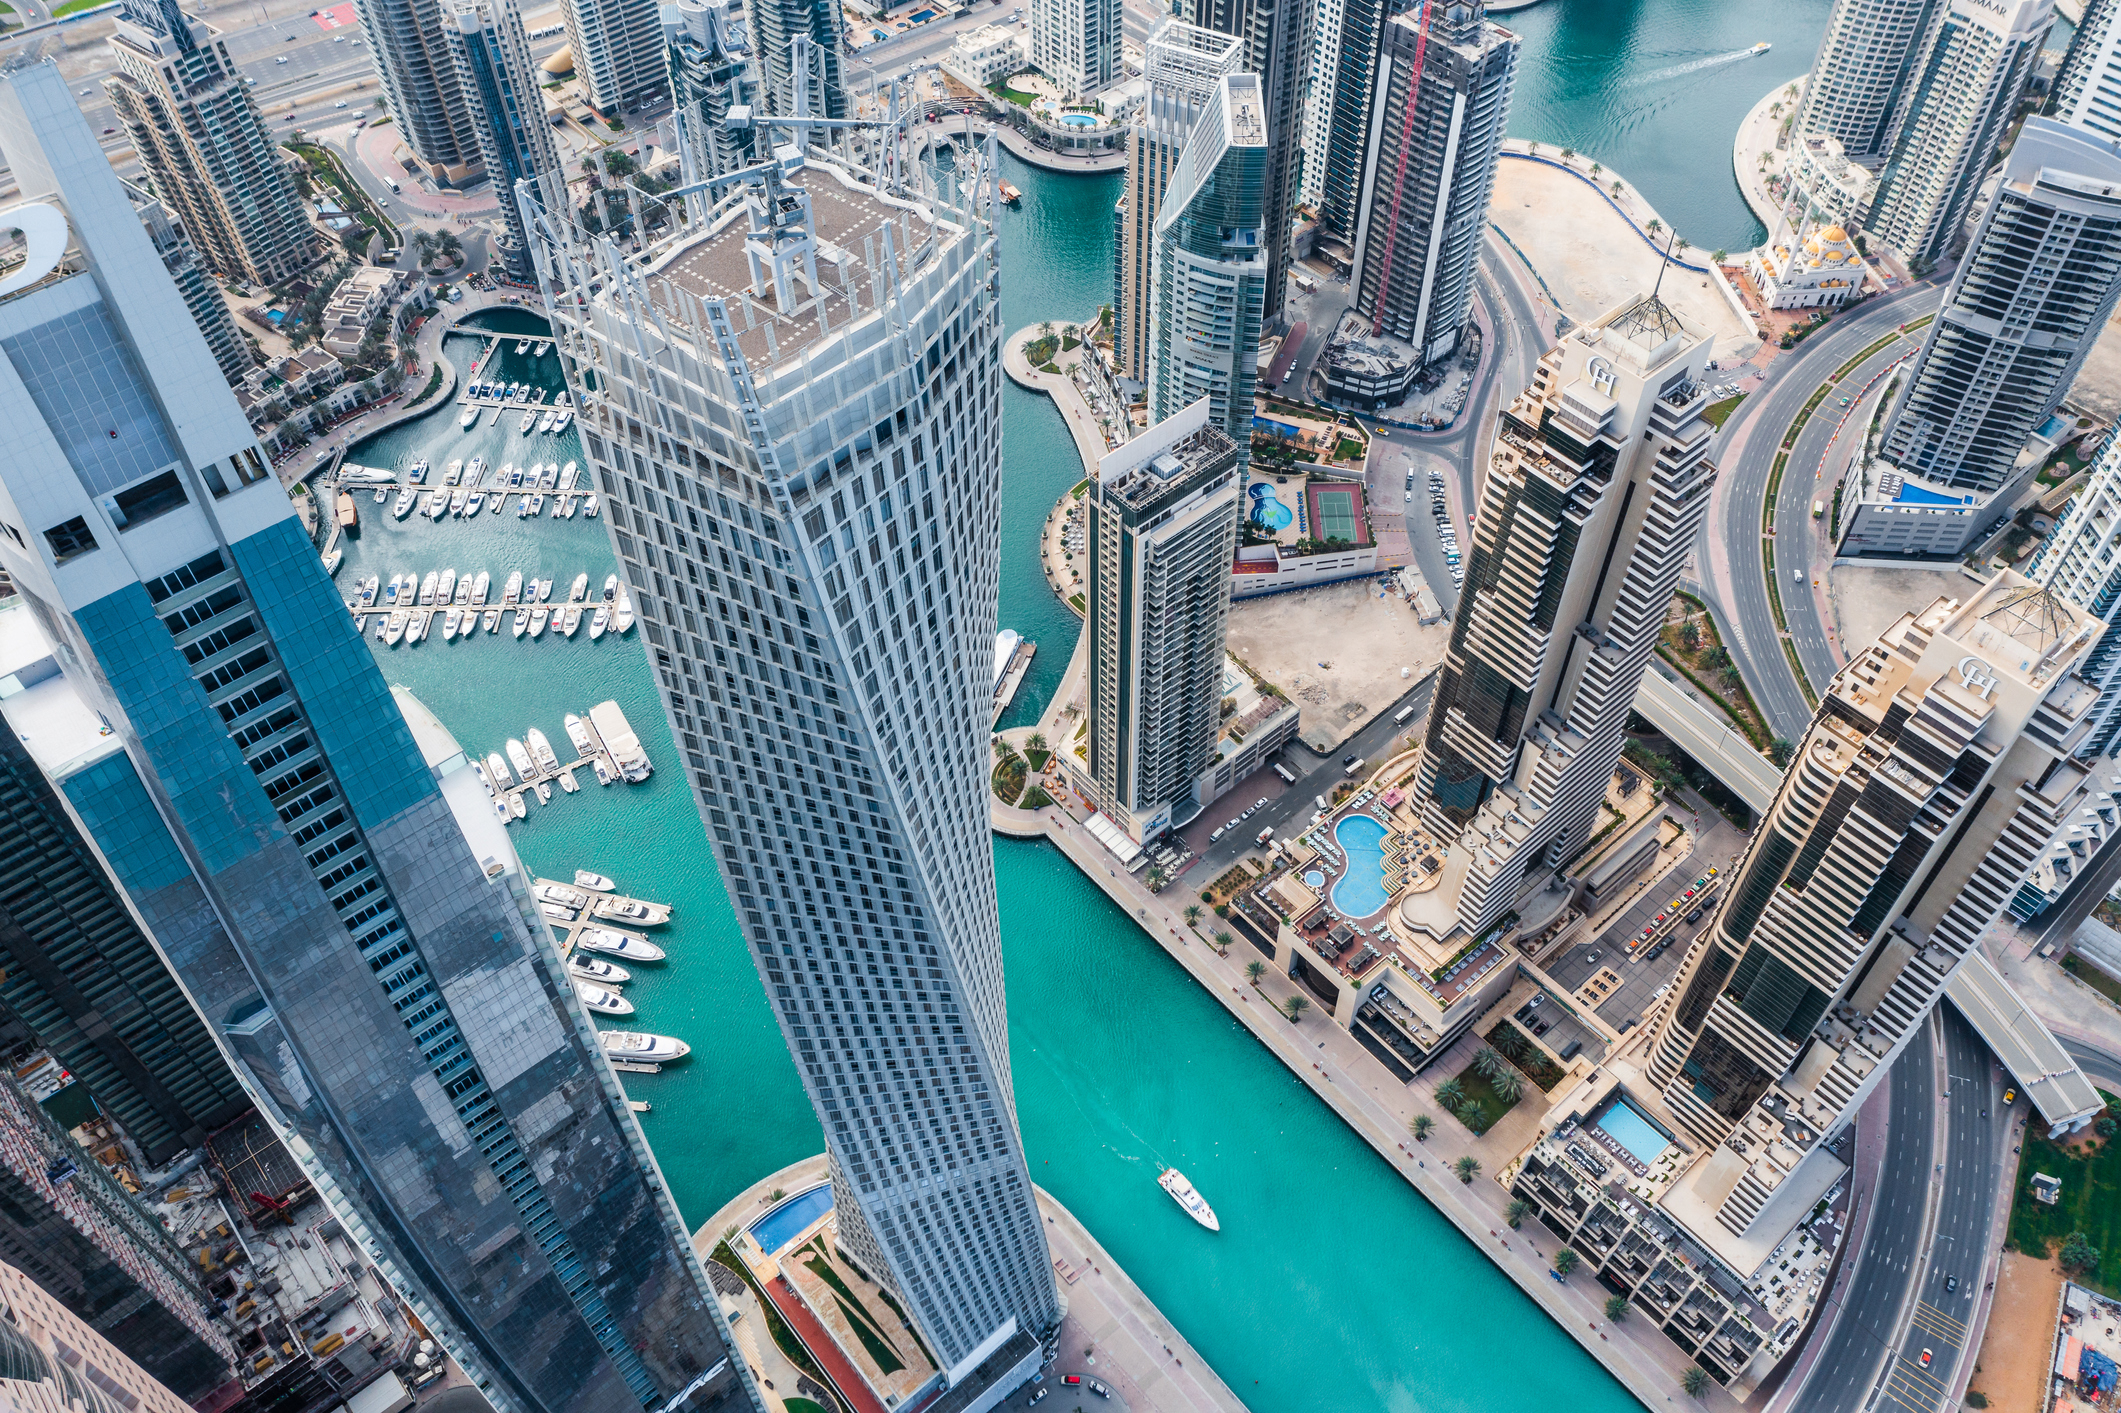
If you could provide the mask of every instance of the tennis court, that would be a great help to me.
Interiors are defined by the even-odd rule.
[[[1361,489],[1355,485],[1312,482],[1306,489],[1310,505],[1311,533],[1319,540],[1341,540],[1353,545],[1364,545],[1370,542],[1363,523]]]

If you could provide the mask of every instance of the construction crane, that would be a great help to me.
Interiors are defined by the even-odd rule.
[[[1409,81],[1392,194],[1392,199],[1373,313],[1372,337],[1378,335],[1382,328],[1396,242],[1413,128],[1415,124],[1429,28],[1431,0],[1422,0],[1417,22],[1417,38]],[[1417,360],[1422,351],[1416,350]]]

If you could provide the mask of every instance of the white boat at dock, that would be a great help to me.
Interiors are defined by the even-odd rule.
[[[479,420],[483,409],[478,405],[474,404],[466,407],[459,420],[460,430],[467,432],[475,427]]]
[[[550,491],[556,489],[559,469],[557,462],[547,462],[541,473],[539,485],[541,490]]]
[[[614,783],[616,778],[612,772],[604,757],[600,755],[591,758],[591,766],[600,786],[608,786]]]
[[[550,579],[536,580],[536,600],[540,602],[549,602],[554,581]]]
[[[578,463],[570,459],[561,470],[557,483],[557,488],[563,491],[572,490],[576,486],[578,478]]]
[[[504,493],[499,490],[494,490],[489,493],[489,507],[493,513],[499,514],[504,507],[505,497]]]
[[[509,816],[511,821],[520,820],[527,816],[527,808],[520,793],[516,793],[509,796]]]
[[[635,1013],[635,1006],[619,992],[583,979],[570,977],[572,988],[586,1010],[596,1014],[615,1016],[628,1016]]]
[[[538,781],[532,787],[538,799],[541,804],[550,804],[552,797],[552,790],[550,784],[544,781]]]
[[[618,775],[629,783],[637,783],[648,778],[652,772],[652,765],[616,701],[606,701],[591,708],[590,720]]]
[[[566,968],[571,975],[615,987],[632,980],[632,973],[602,957],[586,955],[578,951],[570,956]]]
[[[548,434],[552,431],[555,418],[555,414],[551,409],[547,409],[536,415],[535,431],[538,435]],[[526,414],[527,418],[533,414]]]
[[[512,738],[505,743],[507,757],[514,769],[517,776],[526,783],[534,779],[537,773],[532,758],[523,743],[519,740]]]
[[[690,1048],[685,1042],[656,1034],[613,1030],[600,1032],[599,1038],[607,1057],[616,1060],[651,1063],[667,1063],[688,1055]]]
[[[497,607],[490,607],[485,610],[483,617],[483,628],[489,635],[498,631],[502,617],[502,610]]]
[[[498,789],[505,790],[513,788],[516,782],[515,777],[511,774],[507,763],[499,751],[489,753],[486,762],[488,773]]]
[[[565,793],[571,794],[579,792],[580,786],[573,769],[569,768],[559,772],[558,779],[562,789]]]
[[[572,409],[563,408],[559,413],[552,431],[557,434],[565,431],[572,420]]]
[[[422,512],[431,520],[438,520],[447,513],[450,497],[446,490],[438,489],[430,491]]]
[[[413,613],[408,622],[404,640],[409,645],[420,641],[426,637],[433,615],[434,609],[422,609]]]
[[[530,728],[526,734],[526,741],[532,757],[543,772],[549,773],[558,771],[560,763],[547,738],[538,728]]]
[[[485,504],[485,494],[480,491],[474,491],[467,497],[464,513],[467,518],[474,517],[481,512]]]
[[[566,732],[578,756],[587,757],[596,755],[600,749],[583,718],[570,712],[564,719]],[[578,873],[576,882],[581,883],[583,877]]]
[[[527,628],[530,614],[528,608],[518,606],[514,616],[511,635],[519,639],[524,636]]]
[[[458,572],[452,567],[441,571],[434,598],[435,605],[445,605],[454,601],[458,577]]]
[[[414,486],[423,485],[430,468],[430,462],[425,458],[419,458],[414,461],[408,469],[408,479]]]
[[[1181,1172],[1175,1168],[1166,1168],[1160,1175],[1158,1183],[1195,1221],[1212,1231],[1220,1231],[1219,1222],[1211,1207]]]
[[[659,926],[669,921],[672,915],[671,906],[628,897],[600,896],[589,901],[592,913],[599,918],[623,920],[638,926]]]
[[[577,870],[574,875],[574,883],[577,888],[599,893],[609,893],[614,891],[616,886],[613,880],[605,876],[584,870]]]
[[[439,571],[430,570],[421,584],[417,598],[417,604],[424,606],[431,605],[435,602],[436,590],[440,578]]]
[[[396,607],[399,601],[400,592],[406,576],[395,573],[381,595],[380,606],[386,609]]]
[[[536,517],[542,513],[545,502],[545,497],[542,493],[523,498],[523,507],[519,512],[519,518],[526,517]]]
[[[523,582],[522,571],[512,571],[505,583],[501,603],[505,605],[514,605],[520,600]]]
[[[358,604],[363,608],[373,607],[380,587],[379,576],[369,576],[359,582],[357,597]]]
[[[461,610],[455,607],[451,607],[446,610],[441,636],[444,641],[451,641],[456,637],[461,623]]]
[[[601,638],[607,629],[610,615],[609,607],[600,603],[595,609],[590,622],[589,637],[592,642]]]
[[[586,572],[577,575],[570,587],[567,602],[575,604],[586,602],[589,576]]]
[[[482,480],[486,464],[484,456],[473,456],[466,466],[463,483],[467,489],[477,487]]]
[[[419,490],[409,486],[401,490],[392,508],[392,513],[395,518],[402,520],[408,516],[419,498]]]
[[[467,501],[467,493],[462,487],[458,487],[453,492],[450,499],[450,513],[454,516],[462,517]]]
[[[599,517],[600,503],[598,495],[594,493],[589,493],[584,500],[583,513],[585,517],[593,519]]]
[[[526,338],[518,341],[514,352],[519,356],[527,354],[529,346],[529,340]]]
[[[575,948],[637,963],[664,961],[666,954],[663,949],[638,934],[607,927],[589,926],[578,931],[575,940]]]
[[[571,638],[579,628],[582,610],[579,605],[570,604],[555,611],[555,630],[562,636]]]
[[[489,594],[491,579],[489,571],[481,570],[473,581],[469,601],[473,605],[484,606]]]
[[[531,610],[530,617],[529,636],[534,639],[541,636],[547,625],[550,615],[550,610],[542,604]]]
[[[444,476],[440,484],[444,487],[454,487],[459,484],[464,463],[462,458],[452,460],[446,464]]]
[[[530,435],[536,427],[539,419],[539,414],[534,410],[524,411],[518,425],[519,435]]]
[[[630,631],[634,621],[634,613],[629,594],[623,585],[619,589],[610,631],[622,635]]]
[[[395,646],[404,638],[409,618],[408,612],[402,609],[391,612],[382,630],[382,637],[387,646]]]

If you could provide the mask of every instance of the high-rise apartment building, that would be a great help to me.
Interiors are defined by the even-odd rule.
[[[1944,598],[1904,616],[1835,675],[1709,927],[1703,930],[1675,983],[1647,1072],[1668,1117],[1714,1153],[1661,1201],[1696,1229],[1778,1238],[1841,1168],[1824,1146],[1888,1072],[2042,850],[2086,795],[2088,770],[2069,758],[2089,728],[2098,693],[2073,670],[2105,626],[2082,607],[2007,571],[1959,600]]]
[[[1520,41],[1515,34],[1486,19],[1484,5],[1457,0],[1439,13],[1429,5],[1426,37],[1413,17],[1402,13],[1387,22],[1365,152],[1363,187],[1355,236],[1355,309],[1377,329],[1409,344],[1421,364],[1450,356],[1469,318],[1472,289],[1515,76]]]
[[[2115,0],[2087,0],[2051,86],[2047,112],[2068,123],[2088,129],[2110,139],[2121,139],[2121,26],[2115,23],[2121,7]]]
[[[2072,500],[2061,524],[2041,548],[2028,572],[2032,580],[2067,600],[2082,605],[2110,626],[2075,669],[2100,693],[2088,730],[2075,753],[2086,760],[2112,756],[2121,742],[2121,632],[2112,631],[2113,620],[2121,606],[2121,440],[2109,435],[2091,466],[2089,478]]]
[[[17,694],[23,701],[3,703],[9,729],[0,733],[0,1002],[5,1004],[125,1128],[152,1163],[165,1162],[250,1108],[250,1101],[183,989],[127,907],[126,900],[21,739],[25,733],[43,740],[47,720],[38,713],[42,693]],[[30,632],[28,608],[3,609],[9,632]],[[47,655],[36,670],[56,676],[57,666]]]
[[[1907,75],[1882,176],[1864,223],[1867,230],[1912,263],[1933,260],[1950,249],[2014,119],[2053,19],[2053,0],[1941,0],[1925,48]]]
[[[108,44],[117,70],[102,84],[158,195],[181,218],[185,231],[214,268],[225,277],[265,286],[289,278],[316,262],[320,245],[283,158],[223,40],[174,6],[132,3],[118,21]]]
[[[1263,231],[1264,196],[1274,157],[1268,141],[1260,80],[1253,74],[1232,74],[1218,79],[1170,178],[1155,220],[1150,331],[1148,410],[1152,422],[1165,422],[1198,400],[1207,399],[1209,424],[1221,428],[1236,446],[1240,468],[1249,466],[1258,344],[1272,272]]]
[[[916,162],[893,167],[917,186],[888,187],[873,173],[818,156],[755,177],[727,221],[673,230],[630,257],[615,279],[554,188],[547,192],[532,232],[559,350],[580,408],[584,444],[691,784],[747,946],[827,1139],[841,1242],[900,1298],[955,1389],[996,1356],[1007,1366],[995,1388],[1028,1379],[1060,1307],[1014,1116],[986,789],[997,601],[1002,327],[991,203],[998,152],[990,139],[978,188],[953,207]]]
[[[461,186],[476,181],[483,173],[480,144],[471,106],[465,99],[445,34],[447,0],[353,0],[387,107],[407,147],[430,179],[442,185]]]
[[[729,130],[725,119],[732,108],[757,102],[756,81],[749,54],[737,38],[728,0],[677,0],[660,8],[668,82],[676,122],[684,128],[686,141],[679,143],[683,181],[688,184],[738,169],[750,163],[753,150],[750,132]]]
[[[1240,70],[1242,42],[1227,35],[1172,18],[1161,21],[1144,46],[1144,102],[1129,132],[1126,184],[1118,215],[1116,308],[1118,357],[1124,376],[1146,385],[1151,376],[1149,328],[1152,304],[1156,224],[1165,192],[1182,151],[1220,78]]]
[[[1270,330],[1283,325],[1288,279],[1293,261],[1293,223],[1298,191],[1302,185],[1303,139],[1307,100],[1306,89],[1311,70],[1314,5],[1307,0],[1192,0],[1191,20],[1195,25],[1238,38],[1244,46],[1238,68],[1258,76],[1268,149],[1260,229],[1268,267],[1262,326]]]
[[[1379,59],[1388,18],[1393,12],[1392,0],[1324,0],[1318,11],[1314,69],[1305,115],[1304,190],[1315,195],[1316,209],[1322,226],[1344,240],[1353,240],[1360,214],[1360,203],[1369,152],[1370,117],[1377,85]]]
[[[655,0],[566,0],[561,9],[577,76],[583,84],[592,108],[611,117],[658,101],[667,93],[667,76],[663,40]]]
[[[30,263],[0,283],[0,388],[9,453],[0,459],[0,560],[107,738],[58,785],[192,1000],[334,1215],[499,1411],[755,1407],[679,1215],[572,990],[487,802],[432,773],[57,69],[43,64],[0,79],[0,139],[24,198],[7,219],[29,234]]]
[[[2043,457],[2024,454],[2028,441],[2060,404],[2121,297],[2121,156],[2110,141],[2051,119],[2031,118],[2021,128],[1998,185],[1943,304],[1885,417],[1878,462],[1864,468],[1864,484],[1842,538],[1844,554],[1957,556],[1977,534],[2009,514]]]
[[[255,366],[250,346],[238,329],[221,288],[207,268],[198,250],[170,209],[147,189],[128,183],[124,188],[153,244],[226,379],[233,383]]]
[[[1030,0],[1030,57],[1032,65],[1059,86],[1068,98],[1075,99],[1097,94],[1126,76],[1121,60],[1121,0]]]
[[[1845,157],[1864,166],[1876,167],[1888,154],[1897,120],[1905,108],[1912,73],[1926,52],[1938,11],[1949,0],[1836,0],[1805,88],[1797,124],[1798,135],[1833,137]]]
[[[847,96],[842,86],[843,50],[843,24],[840,7],[831,0],[747,0],[749,39],[766,112],[785,115],[795,112],[793,97],[798,76],[795,39],[800,36],[808,37],[807,58],[800,78],[810,89],[809,114],[834,119],[850,117]]]
[[[1088,773],[1096,783],[1100,808],[1137,842],[1148,842],[1199,811],[1199,777],[1210,768],[1217,746],[1227,624],[1243,468],[1236,443],[1211,421],[1204,401],[1122,445],[1101,461],[1084,502],[1090,562],[1088,676],[1090,711]]]
[[[530,264],[520,210],[513,195],[517,181],[560,169],[560,159],[550,131],[528,38],[515,0],[458,0],[445,25],[445,40],[457,69],[459,88],[474,114],[483,166],[499,199],[506,230],[499,252],[516,279],[528,279]]]
[[[184,1250],[9,1076],[0,1076],[0,1303],[14,1306],[15,1282],[34,1279],[45,1318],[65,1322],[103,1349],[116,1351],[183,1400],[206,1401],[236,1380],[237,1351],[225,1331],[207,1314],[210,1301]]]
[[[103,1413],[122,1408],[128,1413],[191,1413],[193,1405],[45,1292],[22,1271],[0,1262],[0,1371],[0,1385],[11,1408],[82,1410]]]
[[[1715,430],[1706,418],[1710,339],[1649,294],[1575,329],[1542,357],[1533,383],[1501,415],[1474,531],[1469,569],[1429,717],[1413,798],[1421,818],[1450,844],[1441,888],[1419,897],[1431,935],[1445,937],[1454,923],[1476,938],[1513,908],[1532,870],[1556,867],[1578,851],[1590,833],[1621,750],[1625,722],[1690,546],[1705,514],[1715,469],[1706,456]]]

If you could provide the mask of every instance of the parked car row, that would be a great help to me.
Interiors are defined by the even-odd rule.
[[[1444,480],[1441,472],[1431,470],[1429,474],[1432,514],[1437,523],[1439,540],[1455,588],[1463,588],[1463,569],[1455,528],[1450,518],[1444,488]],[[1409,472],[1410,494],[1412,476]]]

